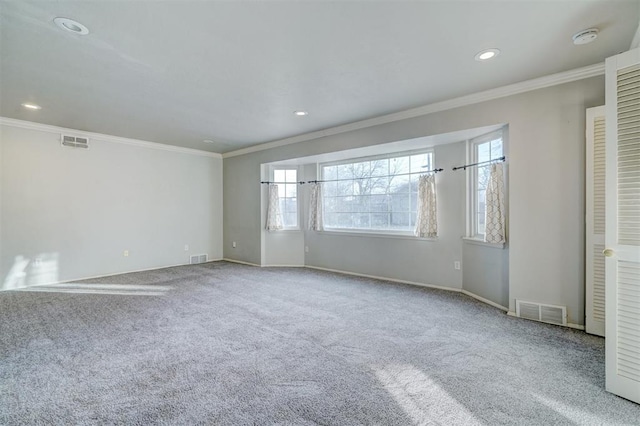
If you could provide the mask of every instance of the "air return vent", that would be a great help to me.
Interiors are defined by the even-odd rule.
[[[207,259],[208,255],[206,254],[203,254],[199,255],[191,255],[190,258],[190,264],[194,264],[205,263],[209,260]]]
[[[76,137],[68,135],[61,135],[61,142],[63,146],[75,148],[88,148],[88,139],[83,137]]]
[[[530,302],[520,300],[516,300],[516,316],[527,319],[559,325],[567,325],[566,314],[566,307],[562,306],[549,305]]]

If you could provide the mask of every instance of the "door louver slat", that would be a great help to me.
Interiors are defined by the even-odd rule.
[[[622,244],[640,246],[640,127],[640,115],[628,113],[627,108],[637,108],[640,104],[640,66],[633,66],[618,72],[617,82],[618,104],[618,121],[617,125],[618,135],[618,153],[617,157],[618,169],[618,242]]]
[[[620,261],[618,264],[618,310],[617,314],[618,326],[618,338],[617,353],[618,373],[623,376],[640,382],[640,353],[637,348],[640,348],[640,264],[630,262]]]

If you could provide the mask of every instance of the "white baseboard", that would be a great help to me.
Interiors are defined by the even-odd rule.
[[[262,267],[273,267],[292,268],[305,268],[305,265],[297,265],[279,264],[269,264],[267,265],[262,265]]]
[[[563,327],[566,327],[583,331],[585,330],[585,326],[583,325],[571,323],[567,323],[566,325],[552,324],[549,325],[555,325]],[[516,313],[512,311],[508,311],[507,314],[509,316],[516,317],[514,318],[519,318]]]
[[[304,266],[307,268],[350,275],[381,280],[424,287],[456,292],[460,292],[460,289],[449,287],[433,285],[425,283],[422,283],[405,280],[396,279],[385,277],[363,274],[352,272],[307,265]]]
[[[221,260],[229,262],[241,264],[251,266],[260,267],[263,265],[259,265],[254,263],[243,261],[227,258],[222,258]]]
[[[460,292],[477,300],[490,305],[504,311],[508,313],[509,309],[499,304],[470,292],[466,290],[462,289]]]
[[[568,323],[567,326],[567,327],[575,329],[584,331],[586,326],[577,324],[572,323]]]

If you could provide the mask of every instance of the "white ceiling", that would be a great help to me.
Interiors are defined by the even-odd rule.
[[[541,76],[602,62],[607,57],[628,49],[640,21],[640,0],[462,1],[255,1],[8,1],[0,0],[0,116],[217,152],[225,152],[424,105]],[[91,33],[84,37],[60,30],[51,21],[59,16],[75,19],[88,27]],[[597,26],[601,34],[591,45],[573,46],[571,37],[576,31]],[[503,54],[483,64],[473,59],[477,51],[496,46]],[[41,111],[26,111],[20,104],[30,101],[43,106]],[[307,117],[294,117],[293,110],[308,110]],[[215,140],[215,144],[204,144],[203,139]]]

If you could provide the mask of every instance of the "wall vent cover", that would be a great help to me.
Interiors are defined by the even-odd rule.
[[[61,137],[61,144],[64,146],[74,148],[85,148],[85,149],[89,147],[88,142],[88,138],[80,137],[76,137],[62,134]]]
[[[190,258],[190,264],[194,264],[205,263],[208,261],[208,255],[206,254],[201,254],[199,255],[191,255]]]
[[[564,306],[549,305],[519,300],[516,300],[516,316],[521,318],[559,325],[567,325],[566,307]]]

